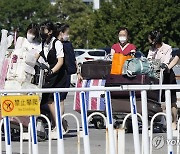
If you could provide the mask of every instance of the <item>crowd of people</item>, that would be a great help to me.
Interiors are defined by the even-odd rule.
[[[148,39],[150,46],[147,58],[151,60],[155,59],[160,60],[161,65],[159,66],[164,70],[163,75],[163,84],[176,84],[176,80],[175,75],[172,69],[178,62],[179,60],[179,51],[173,60],[172,59],[172,47],[169,45],[164,43],[162,39],[162,35],[159,31],[155,30],[153,31],[151,31],[148,36]],[[118,32],[118,37],[119,39],[118,43],[114,44],[111,49],[111,54],[114,55],[114,53],[121,53],[125,55],[129,55],[128,54],[133,56],[136,51],[136,46],[133,44],[129,43],[128,39],[129,37],[129,33],[127,28],[123,27],[121,27]],[[176,129],[177,113],[177,107],[176,103],[177,101],[176,92],[175,90],[171,90],[172,116],[172,128],[173,130]],[[165,102],[165,94],[163,90],[161,102]]]
[[[47,70],[47,74],[45,77],[45,82],[42,88],[69,88],[71,75],[77,73],[78,79],[82,81],[82,77],[78,68],[75,57],[74,50],[69,38],[70,29],[69,25],[65,24],[60,24],[58,23],[54,24],[49,21],[47,21],[39,25],[33,23],[28,26],[26,33],[26,38],[19,37],[16,44],[15,49],[21,48],[25,48],[29,51],[33,49],[35,50],[34,55],[38,62],[45,65]],[[147,58],[152,59],[159,59],[161,63],[161,68],[165,69],[163,84],[176,84],[176,81],[174,73],[172,69],[177,63],[180,55],[176,55],[174,59],[171,62],[172,52],[172,47],[162,42],[162,34],[158,31],[153,31],[149,33],[148,38],[150,45],[150,47]],[[121,27],[118,32],[118,42],[112,46],[111,51],[111,55],[114,55],[116,53],[121,53],[125,55],[132,55],[132,58],[136,51],[136,46],[128,42],[129,34],[128,29],[124,27]],[[52,117],[53,125],[53,131],[57,130],[55,120],[56,119],[55,112],[55,105],[52,93],[43,93],[41,103],[40,105],[47,104],[51,113]],[[172,105],[173,129],[176,129],[177,107],[176,102],[177,100],[176,95],[176,91],[171,90],[172,100]],[[64,100],[66,99],[67,93],[60,93],[62,115],[64,112]],[[64,123],[64,128],[66,131],[67,122],[63,121]],[[164,101],[164,92],[161,100]]]
[[[29,52],[36,51],[32,53],[42,68],[46,70],[46,74],[42,88],[69,88],[70,84],[71,74],[77,73],[78,79],[82,80],[76,61],[73,47],[71,42],[69,38],[70,28],[68,24],[62,24],[58,23],[54,24],[50,21],[46,21],[39,25],[33,23],[28,26],[26,33],[26,38],[22,37],[18,37],[15,47],[15,51],[21,48],[28,50]],[[52,132],[56,130],[56,125],[55,118],[56,120],[55,109],[55,105],[53,95],[52,93],[42,93],[41,106],[45,104],[48,105],[51,114],[53,126]],[[61,107],[61,113],[64,114],[64,101],[67,97],[67,93],[63,92],[64,93],[60,93]],[[67,121],[63,119],[63,125],[65,132],[67,128]],[[33,71],[37,71],[36,66]],[[33,75],[36,73],[30,73]]]

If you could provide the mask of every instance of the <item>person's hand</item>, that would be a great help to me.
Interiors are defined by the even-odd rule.
[[[168,71],[169,71],[168,65],[164,63],[161,63],[160,68],[167,72]]]
[[[42,63],[39,63],[39,67],[43,70],[47,71],[48,75],[54,74],[53,73],[53,71],[46,65]]]
[[[42,63],[39,63],[40,68],[44,70],[49,70],[49,67],[46,65]]]
[[[84,81],[83,80],[83,78],[80,73],[77,73],[77,77],[80,82]]]

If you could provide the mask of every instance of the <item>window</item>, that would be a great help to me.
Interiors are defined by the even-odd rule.
[[[91,56],[105,56],[105,51],[90,51],[87,53]]]
[[[83,52],[85,51],[75,51],[75,57],[77,57],[85,53]]]

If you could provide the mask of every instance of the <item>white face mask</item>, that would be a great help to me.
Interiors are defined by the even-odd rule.
[[[119,40],[121,43],[125,43],[127,39],[125,36],[121,36],[120,35]]]
[[[27,39],[30,43],[33,42],[33,41],[35,37],[34,35],[30,34],[27,33]]]
[[[63,41],[68,41],[69,39],[69,35],[64,35],[63,37]]]

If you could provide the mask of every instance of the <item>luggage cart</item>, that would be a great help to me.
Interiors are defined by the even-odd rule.
[[[159,80],[157,79],[147,77],[149,76],[143,75],[137,75],[136,77],[132,78],[127,78],[121,75],[111,75],[107,76],[107,73],[103,75],[98,75],[99,70],[98,69],[104,69],[111,68],[106,65],[112,65],[109,61],[105,63],[106,62],[101,62],[97,68],[93,65],[97,66],[98,62],[94,61],[95,62],[89,62],[82,65],[82,75],[87,80],[83,80],[81,84],[78,80],[76,86],[77,87],[94,87],[93,82],[97,82],[96,85],[97,86],[103,86],[101,87],[108,86],[106,87],[125,85],[132,84],[130,85],[137,84],[159,84]],[[129,92],[124,92],[120,91],[122,92],[111,92],[111,97],[113,116],[115,123],[114,123],[116,128],[120,126],[125,116],[129,113],[131,113],[130,108]],[[102,91],[99,95],[97,92],[86,92],[86,98],[88,115],[89,114],[93,112],[101,112],[105,114],[105,99],[103,103],[104,108],[92,108],[92,104],[98,104],[93,100],[99,100],[96,98],[100,98],[103,100],[104,94]],[[152,116],[158,112],[162,112],[161,105],[158,99],[151,99],[151,96],[159,94],[159,91],[148,91],[148,102],[149,120],[150,120]],[[80,113],[80,109],[79,92],[76,92],[74,100],[74,110]],[[141,96],[140,91],[136,93],[136,100],[138,112],[139,113],[141,114],[142,110],[141,109]],[[95,127],[98,128],[102,128],[103,124],[103,119],[97,120],[94,116],[92,122],[93,122]],[[127,126],[128,132],[131,132],[131,120],[127,121]],[[100,85],[98,84],[97,84],[100,80],[104,82],[105,83]],[[110,69],[109,71],[105,71],[103,70],[103,72],[109,72],[110,74]],[[96,77],[96,79],[94,78],[92,77]]]
[[[40,66],[38,62],[35,66],[39,68],[39,72],[34,75],[32,83],[34,83],[31,85],[35,88],[41,88],[44,80],[44,71]],[[12,139],[15,140],[19,139],[20,135],[20,131],[19,122],[15,119],[17,118],[10,117],[11,127],[11,129]],[[37,118],[37,125],[40,125],[40,127],[36,127],[41,129],[37,130],[38,139],[41,141],[47,139],[47,131],[45,131],[45,126],[46,128],[45,123],[44,124],[42,118]],[[28,126],[30,122],[30,117],[28,116],[21,116],[23,117],[18,117],[18,118],[20,121],[22,123],[24,132],[27,132],[28,130]],[[0,119],[2,119],[1,113],[0,115]],[[42,125],[44,128],[44,129],[42,129]],[[41,99],[41,94],[39,94],[40,96]],[[14,95],[16,95],[15,93]]]
[[[100,112],[104,114],[105,114],[105,98],[104,91],[97,91],[95,92],[85,92],[86,96],[87,110],[88,113],[87,114],[89,115],[94,112]],[[104,87],[105,85],[105,80],[101,79],[94,79],[90,80],[83,80],[82,82],[78,80],[76,84],[77,89],[78,88],[87,87]],[[104,128],[105,123],[102,117],[96,115],[97,116],[93,116],[91,123],[94,124],[95,128],[98,129]],[[74,101],[74,110],[80,113],[80,92],[76,92],[75,94]]]

